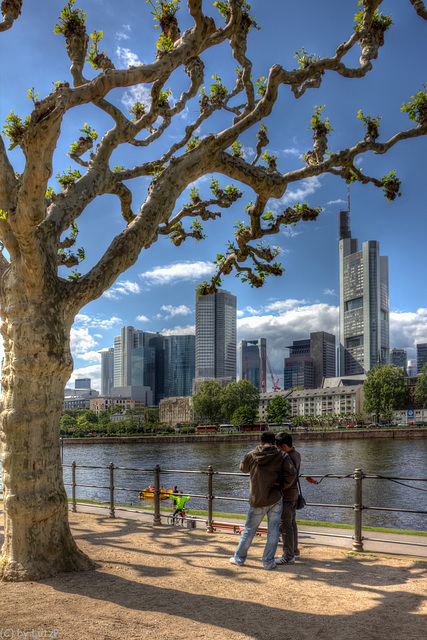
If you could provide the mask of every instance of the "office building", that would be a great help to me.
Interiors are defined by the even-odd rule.
[[[417,353],[417,372],[421,374],[423,366],[427,363],[427,343],[420,343],[416,345]]]
[[[223,382],[236,380],[236,337],[237,333],[236,322],[236,297],[229,292],[221,289],[213,294],[202,296],[196,296],[196,336],[195,340],[196,374],[195,388],[202,380],[213,379],[221,380]]]
[[[170,335],[168,374],[169,376],[168,397],[183,397],[192,395],[192,386],[195,375],[195,335]]]
[[[120,336],[114,337],[114,353],[113,357],[114,365],[113,377],[114,383],[110,391],[111,395],[124,395],[124,389],[131,390],[130,397],[138,396],[138,387],[145,394],[142,390],[148,388],[152,390],[155,399],[156,391],[155,387],[156,377],[155,371],[156,351],[154,346],[150,346],[148,336],[142,331],[136,330],[131,326],[126,326],[121,329]],[[132,387],[136,387],[135,391],[132,391]],[[122,390],[120,392],[114,389]]]
[[[266,391],[266,338],[260,338],[256,340],[242,340],[239,344],[239,354],[240,376],[240,380],[247,380],[261,391]]]
[[[390,350],[390,363],[395,365],[397,367],[403,368],[406,376],[407,367],[408,363],[407,358],[407,354],[406,350],[394,348]]]
[[[111,391],[114,385],[114,348],[109,348],[99,352],[101,356],[101,396],[111,396]]]
[[[310,339],[293,341],[293,345],[287,346],[289,350],[289,357],[285,358],[284,377],[284,389],[291,389],[295,387],[301,387],[305,389],[310,389],[314,388],[314,369],[313,360],[310,355]]]
[[[79,379],[75,379],[75,389],[90,389],[91,387],[91,379],[87,378],[81,378]]]
[[[339,371],[340,376],[366,373],[378,364],[387,364],[389,360],[389,298],[388,275],[388,257],[380,256],[379,241],[368,241],[363,243],[361,251],[358,247],[358,240],[351,237],[349,211],[340,211],[339,216],[339,272],[340,294],[340,326]]]
[[[284,380],[284,389],[290,389],[297,386],[307,389],[320,388],[324,379],[330,377],[334,377],[336,373],[335,336],[329,333],[320,331],[311,333],[309,339],[300,340],[294,341],[292,345],[287,347],[290,350],[289,357],[285,359]]]
[[[415,360],[408,360],[408,366],[407,371],[408,377],[411,377],[416,376],[418,371],[417,366],[417,361]]]

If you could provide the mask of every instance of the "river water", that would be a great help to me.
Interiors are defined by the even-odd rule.
[[[115,470],[115,501],[124,504],[141,504],[136,493],[153,482],[153,468],[157,463],[161,469],[161,482],[167,490],[176,484],[186,494],[207,495],[207,475],[180,473],[176,471],[206,471],[211,464],[215,472],[239,472],[239,462],[259,441],[252,443],[186,443],[114,444],[64,445],[63,450],[64,482],[71,483],[70,465],[73,460],[79,465],[93,468],[77,469],[76,483],[109,487],[109,469],[94,469],[93,467],[108,467],[109,463],[127,469],[143,469],[148,471]],[[389,439],[368,440],[306,441],[294,444],[302,456],[301,474],[309,475],[348,475],[358,467],[366,474],[411,478],[427,478],[427,438],[400,440]],[[363,484],[363,503],[365,507],[381,507],[427,511],[427,482],[401,480],[406,486],[383,479],[364,479]],[[302,489],[306,502],[318,505],[354,505],[355,483],[352,478],[333,479],[327,477],[318,485],[314,485],[301,478]],[[215,496],[242,498],[242,502],[214,499],[214,511],[231,513],[247,513],[248,477],[213,475],[213,492]],[[427,531],[427,515],[419,514],[364,510],[363,525]],[[335,507],[307,506],[297,514],[300,519],[353,524],[353,510]],[[109,489],[103,488],[77,487],[77,498],[109,501]],[[207,501],[202,498],[192,497],[188,504],[189,509],[207,509]],[[66,485],[67,493],[71,495],[71,487]],[[133,489],[124,492],[119,488]]]

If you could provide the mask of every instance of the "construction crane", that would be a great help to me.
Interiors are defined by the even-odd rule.
[[[277,391],[280,390],[279,381],[279,377],[276,381],[274,378],[271,366],[267,353],[265,353],[267,363],[270,374],[271,379],[273,388],[273,391]]]

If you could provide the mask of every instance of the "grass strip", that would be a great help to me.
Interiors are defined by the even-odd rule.
[[[405,530],[377,527],[362,526],[362,531],[378,532],[385,533],[411,535],[427,537],[427,532],[421,531]],[[305,526],[320,527],[336,529],[343,529],[352,530],[354,527],[348,524],[302,520],[297,520],[297,524]],[[237,520],[246,520],[246,514],[238,514],[217,512],[213,512],[213,518],[227,518]],[[116,507],[130,508],[145,511],[154,511],[154,506],[140,505],[115,504]],[[91,500],[77,499],[76,503],[100,505],[104,506],[109,504],[109,502],[100,502]],[[208,517],[207,511],[201,511],[192,509],[187,511],[191,515],[203,517]],[[161,512],[173,512],[174,508],[161,507]],[[71,502],[70,497],[67,501]],[[266,517],[263,521],[267,521]]]

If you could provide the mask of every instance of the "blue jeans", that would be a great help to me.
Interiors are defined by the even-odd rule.
[[[247,517],[244,530],[242,533],[240,541],[234,555],[236,564],[243,565],[247,557],[247,553],[259,526],[266,515],[268,522],[267,538],[262,558],[263,564],[265,569],[272,569],[275,565],[275,555],[279,540],[279,532],[280,520],[282,509],[282,498],[280,501],[270,506],[255,508],[250,506]]]

